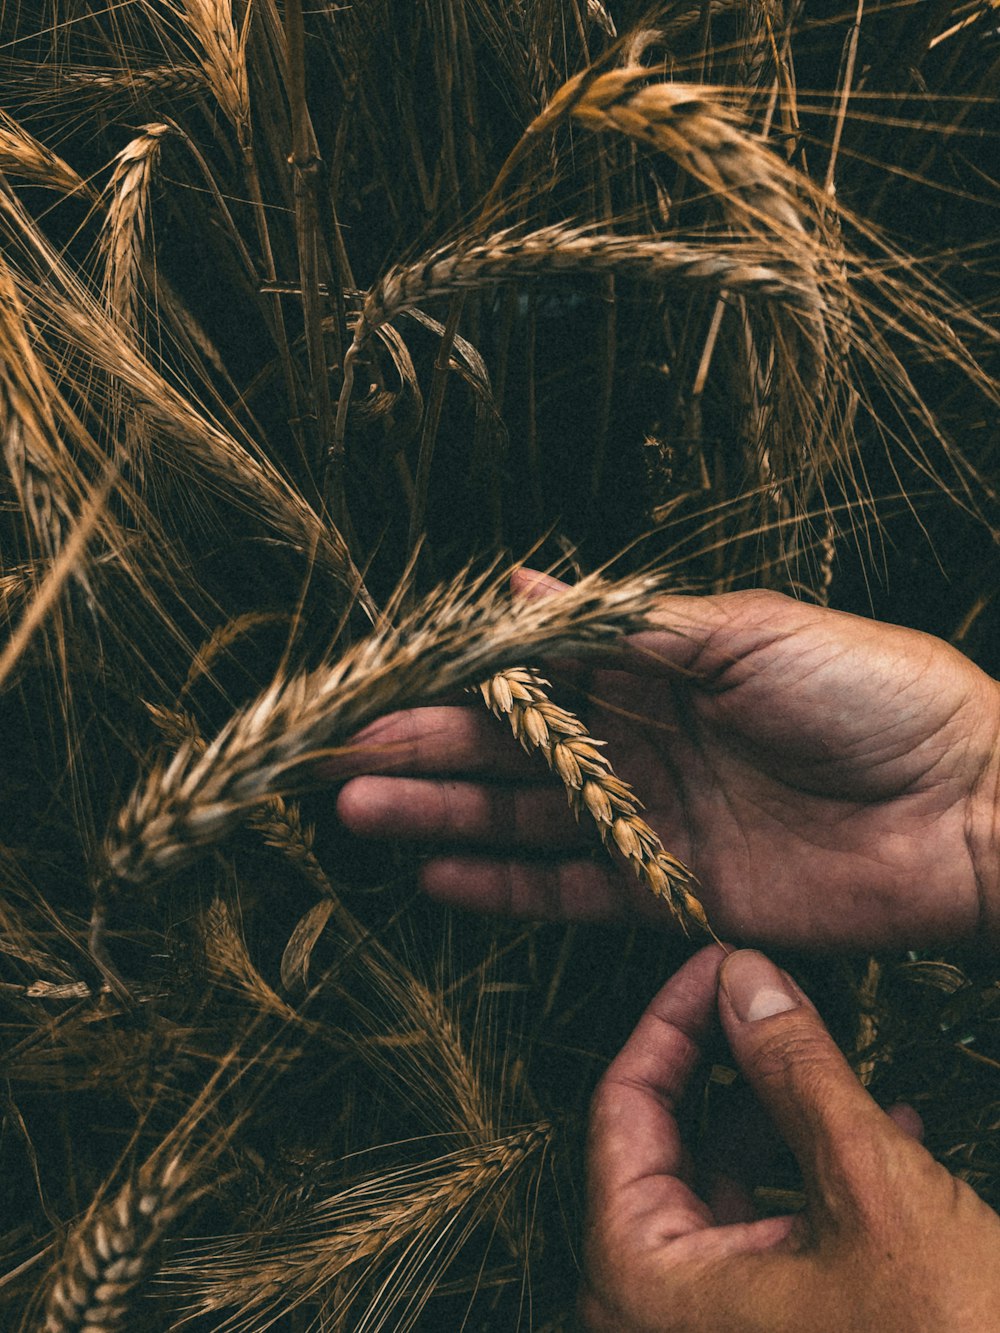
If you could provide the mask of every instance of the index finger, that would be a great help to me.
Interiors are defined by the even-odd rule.
[[[618,1056],[609,1067],[595,1093],[591,1111],[588,1164],[592,1220],[600,1231],[612,1220],[615,1228],[634,1232],[637,1219],[647,1217],[654,1222],[658,1241],[712,1225],[711,1213],[684,1181],[687,1163],[674,1111],[701,1056],[699,1044],[715,1013],[718,973],[726,950],[714,944],[696,953],[657,994]]]

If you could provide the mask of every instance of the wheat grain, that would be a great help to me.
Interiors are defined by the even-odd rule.
[[[527,752],[537,751],[565,785],[569,804],[578,822],[585,811],[594,820],[604,846],[624,856],[638,878],[666,903],[687,934],[693,929],[713,933],[697,896],[698,881],[689,869],[665,850],[659,837],[639,815],[641,804],[629,786],[614,774],[609,761],[601,752],[602,742],[593,738],[576,716],[551,701],[544,691],[548,683],[526,668],[509,668],[483,682],[479,687],[485,703],[496,716],[507,719],[514,735]]]

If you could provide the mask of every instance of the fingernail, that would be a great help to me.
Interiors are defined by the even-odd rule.
[[[790,988],[782,972],[762,954],[753,950],[739,950],[725,959],[721,968],[720,983],[740,1021],[753,1022],[796,1008],[800,1000]]]

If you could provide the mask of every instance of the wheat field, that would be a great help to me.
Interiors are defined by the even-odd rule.
[[[661,844],[548,660],[601,648],[644,625],[659,592],[764,587],[936,632],[1000,676],[997,150],[1000,15],[995,0],[404,0],[304,8],[300,0],[126,0],[122,3],[5,3],[0,21],[0,577],[3,768],[0,784],[0,1327],[56,1333],[570,1329],[578,1272],[583,1144],[589,1092],[658,984],[709,931],[695,872]],[[680,930],[482,921],[424,900],[412,851],[353,839],[335,822],[328,766],[377,717],[465,692],[560,780],[598,855],[616,852],[675,913]],[[979,953],[785,956],[875,1097],[917,1106],[933,1152],[1000,1206],[1000,963]],[[738,1118],[743,1092],[720,1047],[689,1113],[691,1133],[715,1134]],[[574,587],[541,603],[512,601],[507,575],[520,561],[556,572]],[[757,1193],[763,1208],[794,1203],[800,1182],[782,1159]]]

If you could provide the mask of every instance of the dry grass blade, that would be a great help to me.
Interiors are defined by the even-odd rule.
[[[275,681],[253,704],[235,715],[204,751],[192,744],[183,745],[169,763],[158,764],[128,799],[107,839],[105,853],[109,887],[139,886],[179,868],[236,828],[251,807],[309,777],[305,767],[325,749],[344,745],[359,728],[383,713],[430,699],[483,678],[514,659],[569,650],[580,652],[640,628],[655,605],[657,581],[640,575],[607,584],[592,575],[572,588],[537,603],[502,600],[495,578],[471,582],[462,579],[436,592],[396,627],[385,626],[359,643],[334,664]]]
[[[576,716],[551,701],[545,693],[547,682],[525,668],[510,668],[493,676],[479,686],[485,703],[497,717],[507,718],[516,739],[528,753],[538,752],[566,787],[569,804],[577,820],[586,812],[593,818],[604,845],[624,856],[635,873],[655,895],[666,902],[687,935],[694,928],[714,935],[697,896],[698,880],[684,864],[666,852],[659,837],[639,815],[641,804],[628,785],[615,775],[607,758],[599,751],[604,742],[594,739]]]
[[[43,1324],[44,1333],[112,1333],[136,1327],[133,1302],[153,1270],[157,1247],[190,1199],[190,1175],[179,1155],[164,1162],[149,1163],[124,1185],[114,1199],[91,1214],[72,1235],[48,1297]]]

